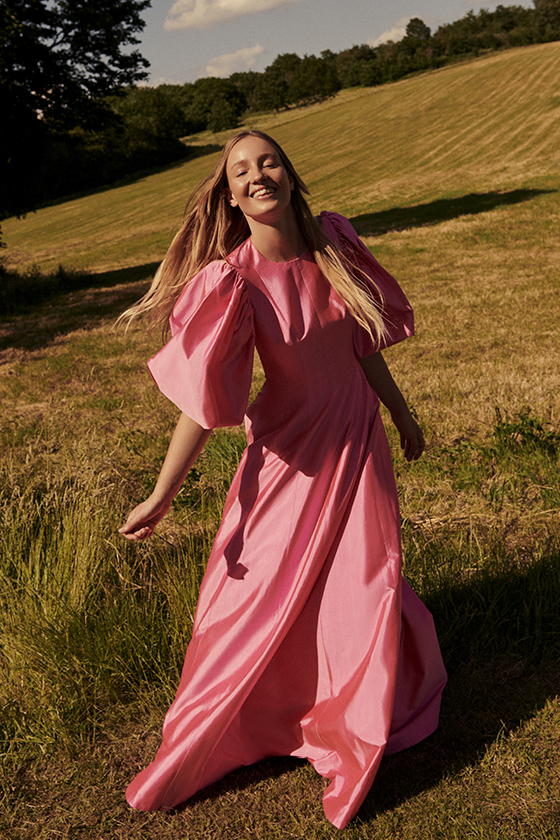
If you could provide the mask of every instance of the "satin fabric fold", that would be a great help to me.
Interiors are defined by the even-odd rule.
[[[149,364],[161,390],[203,425],[227,425],[247,404],[249,387],[247,383],[254,345],[258,350],[266,375],[266,384],[246,412],[247,446],[231,486],[200,593],[193,631],[176,697],[164,721],[162,744],[153,762],[130,784],[126,798],[138,810],[172,808],[234,769],[277,754],[307,758],[330,783],[324,794],[325,815],[342,829],[356,813],[373,780],[383,754],[415,744],[435,729],[445,674],[430,614],[401,578],[400,518],[391,458],[376,399],[356,359],[373,351],[371,341],[321,274],[309,251],[297,260],[280,264],[269,262],[247,241],[224,263],[212,264],[193,280],[174,311],[173,339]],[[334,214],[322,214],[329,235],[354,254],[382,292],[390,323],[389,342],[399,341],[413,332],[412,311],[397,283],[370,257],[347,221]]]

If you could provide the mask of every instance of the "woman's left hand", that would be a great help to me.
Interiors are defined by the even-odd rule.
[[[392,420],[400,434],[400,443],[407,461],[417,460],[425,449],[425,443],[422,431],[420,427],[413,417],[380,352],[376,352],[359,360],[367,380],[376,393],[380,400],[389,410]]]
[[[392,420],[400,434],[400,445],[404,452],[404,456],[408,462],[419,459],[425,448],[425,442],[422,430],[407,408],[406,412],[402,412],[391,414]]]

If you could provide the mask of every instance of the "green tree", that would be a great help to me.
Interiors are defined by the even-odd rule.
[[[366,45],[357,45],[342,51],[336,55],[336,68],[341,87],[346,88],[377,84],[380,79],[376,50]]]
[[[180,98],[176,94],[174,85],[163,85],[156,87],[128,87],[124,96],[115,97],[111,102],[113,109],[121,118],[128,141],[131,145],[145,145],[150,147],[158,145],[174,144],[178,138],[190,132],[192,127],[188,120]]]
[[[259,107],[263,109],[279,110],[288,106],[293,101],[290,95],[290,87],[296,71],[302,60],[296,53],[285,53],[280,55],[264,70],[258,87],[259,101]]]
[[[247,102],[242,92],[228,79],[212,77],[198,79],[192,86],[192,99],[187,111],[187,117],[192,127],[191,131],[200,131],[208,129],[212,131],[218,131],[237,127],[240,118],[247,106]]]
[[[417,39],[421,41],[429,41],[431,34],[431,30],[420,18],[412,18],[408,23],[406,29],[406,36]]]
[[[240,71],[231,75],[229,79],[244,96],[249,110],[254,111],[258,110],[259,106],[258,91],[258,86],[260,78],[262,74],[255,71]]]
[[[116,119],[102,99],[117,89],[145,78],[148,62],[131,46],[139,42],[135,35],[144,27],[140,14],[150,4],[150,0],[2,0],[0,7],[0,113],[7,116],[0,142],[0,168],[2,187],[0,198],[0,219],[13,213],[20,214],[32,209],[46,197],[41,187],[42,173],[49,146],[65,133],[77,128],[97,128]]]
[[[477,15],[471,11],[460,20],[439,28],[430,41],[433,54],[441,58],[442,62],[453,56],[471,53],[477,55],[481,50],[500,49],[532,43],[545,38],[537,32],[536,19],[537,13],[533,10],[518,6],[508,6],[498,5],[494,13],[482,8]],[[545,0],[552,3],[553,0]],[[560,0],[555,0],[557,4]]]
[[[412,18],[407,25],[405,37],[395,45],[396,53],[396,70],[399,77],[411,72],[426,69],[431,63],[431,51],[430,46],[431,30],[420,18]]]
[[[560,0],[534,0],[538,28],[542,38],[548,41],[556,40],[560,39]]]
[[[309,101],[321,101],[333,95],[340,87],[335,65],[329,58],[318,58],[314,56],[305,56],[295,68],[288,87],[288,96],[290,103]]]

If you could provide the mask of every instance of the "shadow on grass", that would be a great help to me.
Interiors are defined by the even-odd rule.
[[[267,759],[257,763],[234,771],[212,785],[198,792],[189,799],[172,810],[177,813],[188,812],[190,806],[198,802],[210,802],[220,796],[230,792],[238,792],[250,789],[254,785],[265,780],[279,779],[286,774],[294,771],[307,764],[306,760],[287,756]]]
[[[512,731],[528,720],[552,698],[557,695],[560,682],[560,625],[557,606],[560,601],[560,553],[557,549],[525,569],[502,570],[500,574],[480,576],[461,586],[444,585],[425,600],[436,622],[449,675],[449,683],[444,693],[439,729],[421,745],[385,759],[360,814],[361,819],[368,820],[436,784],[443,778],[480,759],[485,749],[502,732]]]
[[[0,321],[0,350],[8,348],[35,349],[47,345],[57,336],[84,327],[91,327],[108,317],[116,317],[145,291],[139,284],[153,276],[158,263],[150,263],[142,265],[96,274],[68,271],[63,268],[48,276],[34,270],[21,274],[0,268],[0,311],[11,320]],[[487,212],[499,207],[524,202],[554,191],[541,189],[517,189],[507,192],[491,192],[444,199],[411,207],[397,208],[353,217],[351,221],[361,236],[377,236],[388,232],[435,224],[463,215]],[[208,154],[216,150],[213,146],[200,148],[199,154]],[[130,285],[108,294],[108,288]],[[17,317],[35,315],[24,320]],[[83,295],[73,294],[83,290]]]
[[[528,720],[552,698],[557,695],[560,682],[560,629],[556,608],[560,600],[560,552],[556,551],[524,570],[506,570],[498,575],[482,577],[460,586],[444,585],[425,600],[432,611],[442,640],[442,648],[449,672],[449,682],[444,694],[439,728],[434,734],[417,746],[384,759],[373,785],[359,814],[359,822],[368,822],[480,759],[485,749],[499,734],[513,730]],[[271,759],[235,772],[198,794],[178,810],[188,810],[189,802],[207,801],[226,793],[244,790],[261,781],[278,778],[302,766],[298,758]]]
[[[58,336],[80,329],[96,327],[105,319],[115,319],[146,291],[159,263],[149,263],[142,265],[94,274],[60,271],[53,275],[46,276],[36,272],[21,276],[10,273],[1,294],[3,305],[1,310],[9,316],[0,320],[0,351],[9,348],[32,350],[47,346]]]
[[[399,207],[373,213],[362,214],[354,217],[350,220],[360,236],[378,236],[393,231],[400,231],[412,228],[433,225],[465,215],[472,215],[491,211],[497,208],[532,200],[543,194],[554,192],[556,190],[532,189],[514,189],[507,192],[492,191],[487,193],[474,193],[454,198],[440,199],[424,204],[407,207]]]
[[[221,151],[222,147],[218,144],[192,145],[185,144],[186,148],[184,154],[174,160],[138,169],[132,172],[124,173],[113,181],[107,183],[95,185],[77,192],[55,197],[44,201],[36,209],[52,206],[57,206],[81,198],[106,192],[124,186],[135,183],[150,176],[182,167],[186,162]]]

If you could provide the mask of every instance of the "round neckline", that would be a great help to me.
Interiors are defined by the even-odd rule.
[[[253,242],[250,236],[248,240],[252,249],[258,256],[261,259],[272,265],[282,266],[283,265],[288,265],[296,262],[302,259],[310,250],[310,246],[308,244],[303,252],[298,256],[289,260],[277,261],[272,260],[261,253],[256,247]]]

